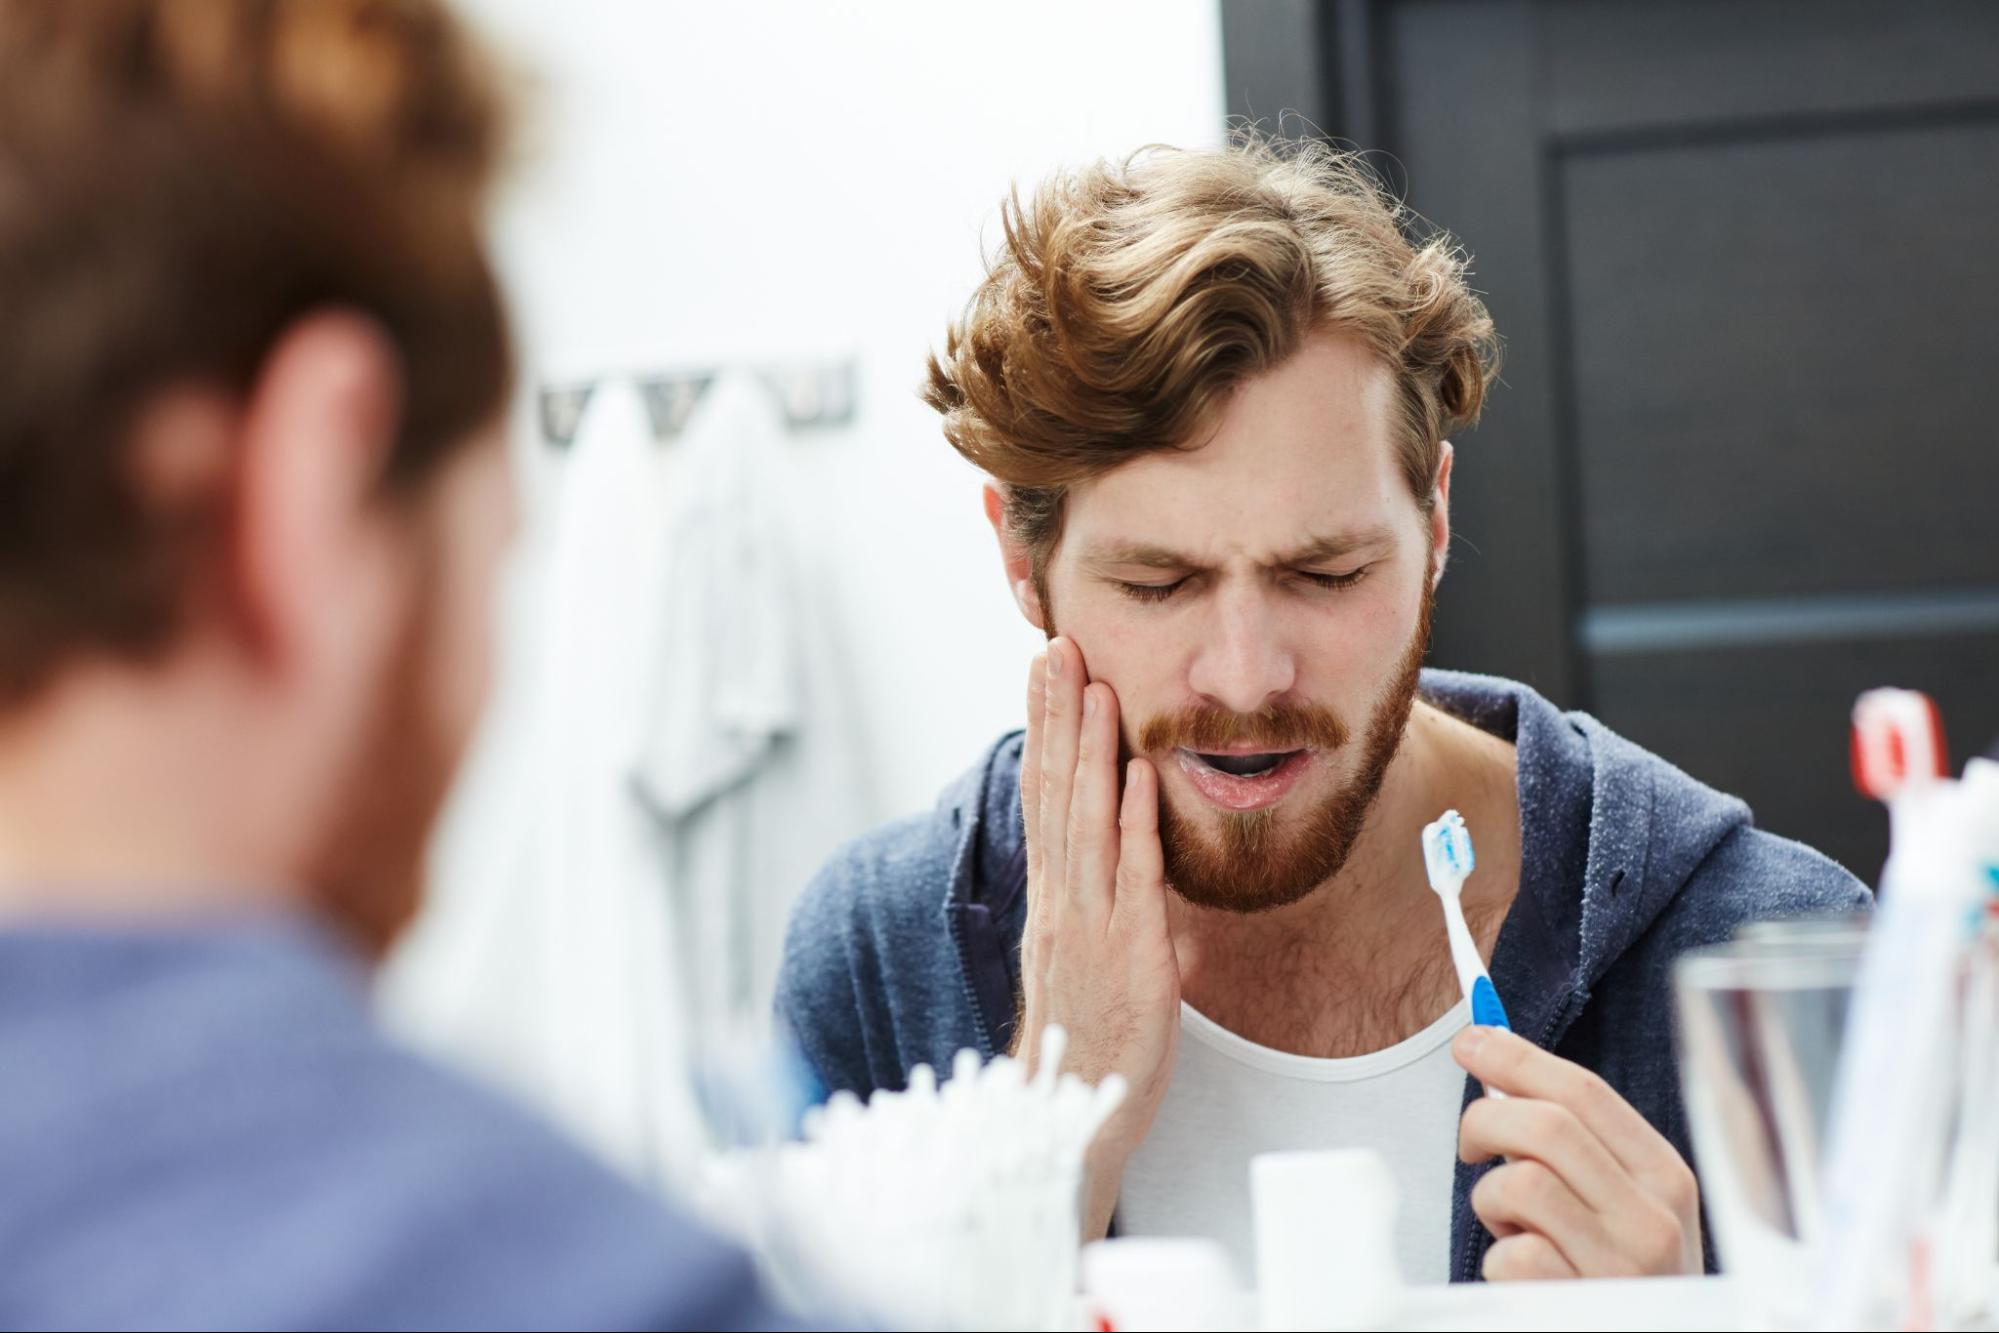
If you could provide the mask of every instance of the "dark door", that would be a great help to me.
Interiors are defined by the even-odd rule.
[[[1921,687],[1939,700],[1957,763],[1999,735],[1999,449],[1992,437],[1999,351],[1999,5],[1769,0],[1404,0],[1223,0],[1231,115],[1263,118],[1296,109],[1331,134],[1378,150],[1413,207],[1463,239],[1507,347],[1503,377],[1481,429],[1461,443],[1453,504],[1459,539],[1439,603],[1436,663],[1518,676],[1753,804],[1760,825],[1814,844],[1872,880],[1886,848],[1885,817],[1852,793],[1845,754],[1851,700],[1873,684]]]

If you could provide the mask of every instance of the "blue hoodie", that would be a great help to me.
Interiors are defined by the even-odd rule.
[[[1580,713],[1563,713],[1526,686],[1490,677],[1426,670],[1420,684],[1426,701],[1516,745],[1523,856],[1519,890],[1495,944],[1490,971],[1518,1034],[1599,1073],[1692,1162],[1675,1056],[1671,963],[1686,949],[1726,940],[1746,921],[1861,911],[1871,902],[1866,888],[1836,864],[1808,848],[1754,828],[1745,803],[1707,787]],[[775,1007],[825,1091],[899,1089],[918,1062],[945,1070],[956,1051],[969,1046],[988,1057],[1009,1047],[1016,1018],[1020,940],[1025,920],[1025,851],[1019,809],[1020,733],[1002,738],[928,813],[881,828],[838,852],[804,893],[790,925]],[[1467,1203],[1484,1168],[1456,1165],[1449,1271],[1456,1282],[1475,1279],[1491,1239]],[[1466,1103],[1480,1090],[1467,1078]]]

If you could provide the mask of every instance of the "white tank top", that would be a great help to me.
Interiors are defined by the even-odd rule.
[[[1447,1282],[1449,1233],[1458,1128],[1466,1075],[1450,1056],[1449,1040],[1470,1021],[1468,1006],[1462,1001],[1427,1028],[1389,1048],[1352,1058],[1321,1059],[1285,1053],[1244,1040],[1183,1003],[1179,1046],[1171,1082],[1149,1134],[1126,1166],[1117,1209],[1118,1233],[1133,1236],[1194,1236],[1218,1239],[1231,1254],[1246,1285],[1255,1279],[1248,1167],[1252,1156],[1265,1151],[1322,1148],[1372,1148],[1384,1156],[1399,1188],[1396,1247],[1405,1281],[1424,1284]]]

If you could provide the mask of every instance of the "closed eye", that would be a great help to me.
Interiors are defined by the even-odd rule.
[[[1307,571],[1297,571],[1300,576],[1315,586],[1332,590],[1340,590],[1350,588],[1359,583],[1369,571],[1367,565],[1344,574],[1332,574]]]
[[[1156,603],[1165,601],[1188,580],[1184,577],[1165,584],[1145,584],[1122,581],[1116,581],[1116,586],[1126,595],[1137,601]]]

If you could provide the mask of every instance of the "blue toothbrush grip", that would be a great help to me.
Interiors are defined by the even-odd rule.
[[[1511,1030],[1505,1010],[1488,976],[1479,976],[1475,981],[1471,996],[1472,1022],[1476,1025]]]

